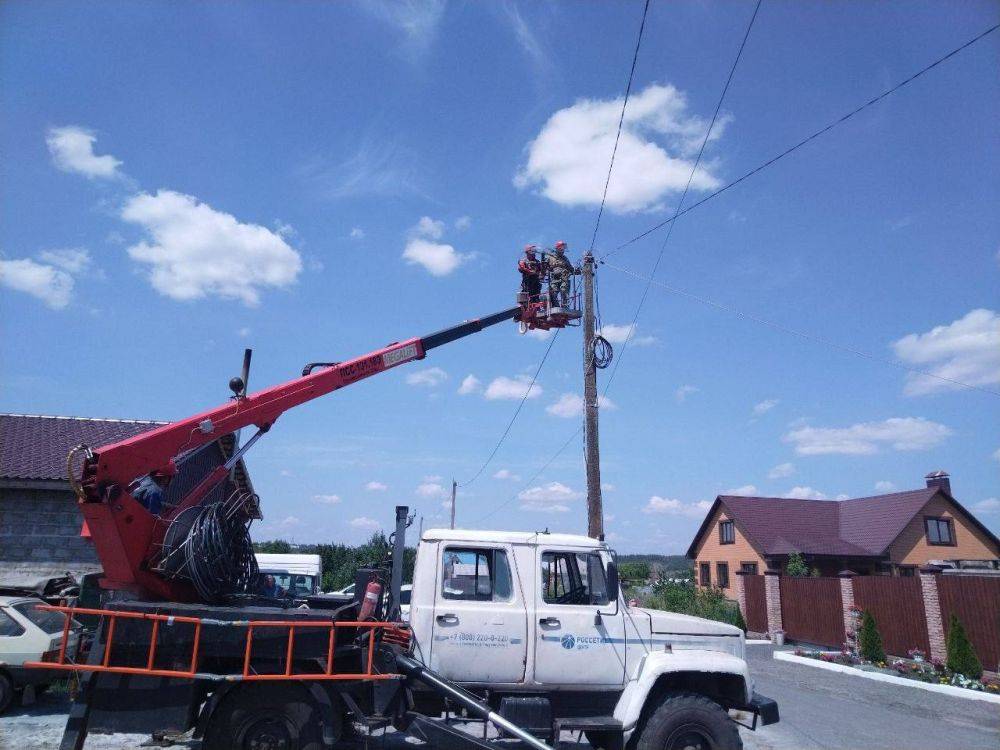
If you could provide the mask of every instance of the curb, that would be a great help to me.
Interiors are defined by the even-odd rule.
[[[772,641],[767,639],[748,639],[744,641],[746,645],[772,645]]]
[[[923,682],[877,672],[870,672],[857,669],[851,666],[819,661],[808,657],[797,656],[789,652],[775,651],[773,655],[773,659],[806,665],[817,668],[852,675],[877,681],[906,686],[966,699],[1000,704],[1000,695],[953,686]]]

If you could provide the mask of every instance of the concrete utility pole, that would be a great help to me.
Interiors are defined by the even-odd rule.
[[[598,401],[596,371],[594,359],[595,318],[594,309],[594,258],[589,250],[583,258],[582,272],[583,280],[583,341],[584,353],[583,357],[585,432],[585,450],[588,517],[588,535],[593,538],[598,538],[604,534],[599,455],[598,420]]]
[[[452,485],[451,498],[451,509],[450,529],[455,529],[456,501],[457,482],[453,479]]]

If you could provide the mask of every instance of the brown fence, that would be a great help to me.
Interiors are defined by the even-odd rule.
[[[839,579],[831,577],[801,578],[782,576],[780,581],[782,624],[788,639],[838,648],[845,642],[844,621]]]
[[[984,669],[1000,672],[1000,578],[978,576],[974,577],[941,575],[937,579],[942,621],[946,631],[952,614],[956,615],[964,627]]]
[[[928,655],[930,651],[928,632],[920,580],[916,577],[858,576],[853,578],[854,601],[856,606],[871,613],[882,637],[885,652],[890,655],[905,657],[910,649],[918,648]]]
[[[765,583],[763,575],[741,575],[743,585],[746,604],[745,618],[748,631],[759,633],[764,633],[768,632]]]

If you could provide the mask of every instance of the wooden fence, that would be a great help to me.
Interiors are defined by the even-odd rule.
[[[859,576],[853,578],[854,601],[856,606],[871,613],[882,637],[885,653],[905,657],[910,649],[918,648],[928,655],[930,647],[922,592],[919,577]]]
[[[984,669],[1000,672],[1000,578],[941,575],[938,579],[938,590],[943,625],[946,631],[952,614],[956,615],[964,627]]]
[[[789,639],[819,645],[840,648],[846,639],[839,579],[834,577],[804,578],[782,576],[780,581],[781,601],[781,612],[784,631]]]
[[[748,630],[755,633],[764,633],[768,632],[765,584],[764,575],[742,575],[746,605],[745,618]]]

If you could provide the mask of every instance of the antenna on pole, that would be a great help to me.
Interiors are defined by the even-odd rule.
[[[583,258],[582,270],[583,284],[583,349],[584,401],[585,422],[584,426],[588,522],[588,536],[600,539],[604,535],[600,471],[598,424],[598,401],[595,356],[594,268],[594,256],[589,250]]]

